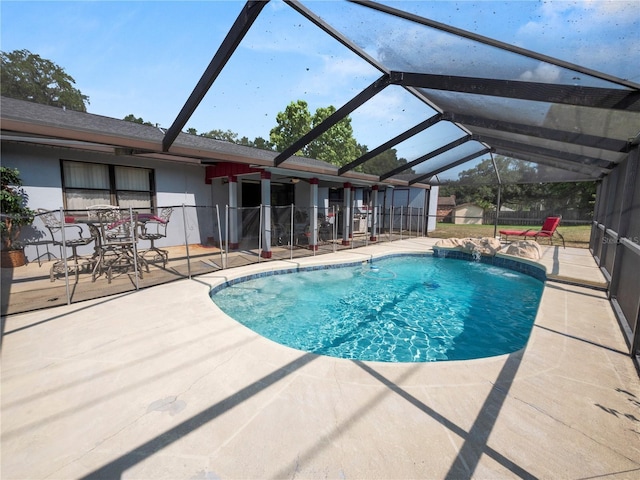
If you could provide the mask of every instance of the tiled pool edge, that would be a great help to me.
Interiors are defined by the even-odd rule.
[[[333,263],[310,265],[298,265],[294,267],[286,268],[281,268],[244,275],[230,279],[212,287],[209,294],[212,295],[223,289],[238,283],[260,278],[277,275],[302,272],[306,271],[323,270],[340,268],[344,268],[361,265],[371,260],[358,260]],[[418,252],[414,253],[392,253],[378,256],[372,255],[369,259],[378,260],[391,257],[408,256],[421,256],[423,257],[432,256],[431,252]]]
[[[212,287],[209,292],[210,296],[227,287],[250,280],[271,276],[308,271],[344,268],[361,265],[372,260],[380,260],[392,257],[404,257],[408,256],[423,257],[441,257],[440,251],[446,252],[445,257],[455,259],[470,261],[477,261],[473,255],[456,250],[433,247],[433,252],[407,252],[372,255],[369,260],[360,260],[311,265],[279,268],[240,276],[226,280]],[[542,265],[523,259],[518,259],[498,254],[494,256],[481,256],[479,262],[519,272],[533,277],[543,282],[547,280],[546,268]]]

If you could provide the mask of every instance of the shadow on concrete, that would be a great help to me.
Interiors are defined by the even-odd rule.
[[[579,337],[562,332],[555,330],[537,324],[533,326],[568,338],[569,338],[592,345],[601,348],[605,349],[614,353],[623,355],[629,357],[630,353],[613,348]]]
[[[134,391],[140,387],[141,380],[137,380],[129,384],[117,389],[106,392],[98,392],[96,397],[83,403],[71,406],[54,414],[23,426],[17,429],[3,432],[2,439],[7,440],[18,436],[33,429],[40,428],[59,419],[70,416],[80,411],[92,408],[121,395]],[[26,397],[17,402],[3,406],[5,411],[11,407],[31,401],[36,400],[40,397],[64,390],[71,389],[84,383],[91,382],[138,364],[158,358],[180,349],[187,347],[191,344],[201,342],[204,337],[200,336],[168,349],[141,358],[137,358],[128,364],[122,365],[109,369],[85,379],[71,382],[65,385],[57,386],[49,391]],[[187,370],[197,364],[210,358],[212,353],[208,352],[207,354],[180,364],[173,365],[168,369],[156,373],[144,379],[144,382],[153,382],[161,379],[168,375]],[[217,353],[236,349],[254,340],[250,339],[220,349]],[[207,336],[214,337],[220,332],[216,332]],[[95,392],[92,388],[90,391]]]
[[[124,296],[129,295],[135,293],[135,291],[130,291],[125,293],[110,297],[105,299],[100,302],[96,303],[85,304],[85,305],[70,311],[57,315],[51,317],[32,324],[23,326],[6,332],[4,332],[4,325],[6,321],[5,317],[3,317],[3,336],[12,334],[50,322],[51,322],[72,314],[93,308],[96,305],[102,303],[106,304],[107,303],[121,298]]]
[[[520,364],[522,351],[509,355],[491,391],[487,397],[474,423],[468,432],[451,421],[400,387],[377,372],[367,364],[360,362],[355,363],[391,390],[460,437],[465,441],[445,478],[454,480],[472,478],[482,455],[485,454],[506,468],[519,478],[532,479],[537,478],[532,474],[487,445],[488,439]]]
[[[126,470],[130,468],[182,438],[237,406],[262,391],[278,382],[297,370],[303,367],[318,357],[312,354],[305,354],[256,381],[223,400],[211,406],[174,427],[114,460],[82,477],[87,480],[108,479],[117,479],[122,477]]]

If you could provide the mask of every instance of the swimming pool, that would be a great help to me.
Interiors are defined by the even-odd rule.
[[[505,354],[521,349],[527,342],[537,311],[544,283],[526,274],[482,263],[435,257],[431,255],[401,255],[354,265],[280,274],[273,272],[233,283],[212,291],[211,298],[225,313],[252,330],[278,343],[304,351],[341,358],[388,362],[422,362],[471,359]]]

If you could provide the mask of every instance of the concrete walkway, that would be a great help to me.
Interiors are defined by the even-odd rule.
[[[268,341],[225,316],[208,297],[209,288],[231,276],[288,265],[292,262],[271,262],[199,276],[123,295],[7,317],[2,348],[2,479],[45,479],[95,478],[114,479],[290,479],[591,478],[640,479],[640,382],[606,295],[599,290],[548,281],[527,348],[512,354],[480,360],[418,364],[365,363],[306,354]],[[598,268],[583,252],[547,247],[542,263],[566,280],[578,276],[598,283]],[[398,251],[425,251],[434,241],[430,239],[415,239],[293,261],[299,264],[338,262]]]

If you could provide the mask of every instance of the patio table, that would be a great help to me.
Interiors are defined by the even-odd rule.
[[[137,252],[138,234],[139,226],[150,219],[150,215],[144,215],[141,219],[135,212],[133,220],[127,216],[122,216],[120,210],[104,210],[97,213],[97,219],[89,218],[73,218],[73,223],[87,225],[92,235],[96,238],[93,258],[95,262],[92,274],[92,281],[95,282],[96,278],[106,271],[108,283],[112,280],[114,270],[129,270],[132,266],[141,279],[143,277],[142,268],[149,272],[149,266],[145,259]]]

